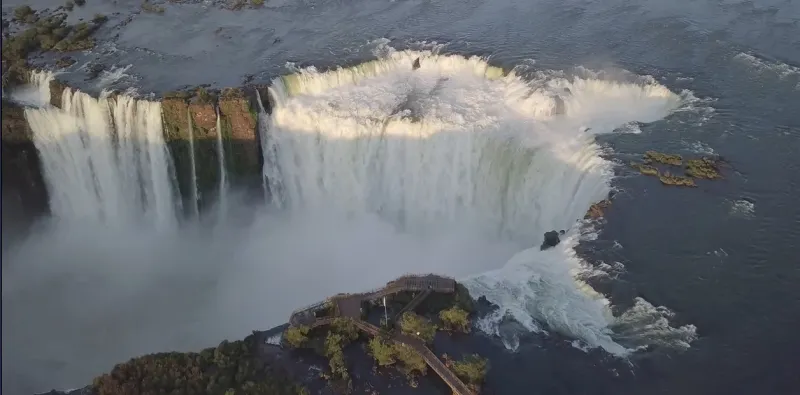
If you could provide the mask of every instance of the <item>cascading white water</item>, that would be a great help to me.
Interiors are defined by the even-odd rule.
[[[216,107],[216,121],[217,147],[219,174],[218,200],[219,208],[219,213],[221,218],[224,217],[227,210],[227,194],[228,190],[227,179],[227,172],[225,162],[225,153],[221,125],[221,119],[219,111],[219,107]]]
[[[269,114],[265,111],[260,93],[256,89],[256,94],[259,108],[258,119],[258,127],[264,162],[263,167],[263,178],[265,194],[272,205],[278,208],[283,208],[283,203],[282,199],[283,193],[283,189],[281,184],[282,178],[280,174],[280,167],[278,163],[276,140],[270,136],[270,132],[272,119]]]
[[[169,171],[171,164],[163,138],[160,103],[135,99],[122,95],[113,98],[103,97],[96,99],[84,93],[66,88],[62,95],[62,110],[47,104],[41,107],[27,107],[24,114],[32,129],[34,143],[39,151],[50,196],[51,208],[54,215],[64,220],[86,220],[102,222],[114,226],[121,226],[144,221],[159,229],[171,229],[177,225],[176,205]],[[41,103],[49,101],[49,84],[53,74],[34,72],[31,79],[33,85],[41,94]]]
[[[192,213],[195,218],[199,217],[199,205],[198,201],[199,197],[197,182],[197,176],[195,154],[194,129],[191,113],[191,110],[187,108],[187,120],[189,135],[189,145],[190,151],[189,156],[190,160],[191,180],[191,203]]]
[[[476,274],[464,280],[472,292],[500,306],[501,310],[480,325],[487,331],[497,333],[500,321],[509,315],[531,330],[538,330],[537,322],[618,355],[629,351],[614,341],[610,327],[615,323],[606,298],[575,278],[585,267],[572,250],[578,239],[573,229],[559,247],[543,252],[537,249],[544,231],[572,228],[593,202],[603,199],[609,191],[613,166],[601,157],[593,135],[608,132],[630,121],[656,121],[680,106],[682,98],[648,78],[628,83],[602,79],[587,72],[583,77],[559,78],[544,75],[531,81],[489,65],[484,59],[437,55],[430,52],[390,51],[388,56],[353,67],[321,72],[311,68],[274,80],[270,90],[274,105],[265,142],[265,174],[274,198],[295,212],[322,209],[343,211],[350,214],[376,215],[406,233],[435,236],[468,229],[488,240],[509,241],[518,246],[519,254],[494,271]],[[419,70],[411,66],[419,58]]]

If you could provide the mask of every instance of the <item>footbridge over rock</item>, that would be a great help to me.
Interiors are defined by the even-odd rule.
[[[373,300],[396,293],[405,291],[422,292],[401,310],[410,311],[432,292],[447,293],[456,293],[456,283],[454,279],[436,275],[430,274],[426,275],[406,275],[387,283],[385,287],[364,293],[354,294],[340,294],[323,301],[295,311],[290,318],[290,325],[295,326],[303,325],[313,328],[333,323],[337,319],[349,319],[362,331],[374,337],[382,335],[380,328],[361,319],[361,302]],[[462,381],[427,347],[423,341],[415,337],[401,333],[394,333],[388,338],[393,342],[410,348],[423,358],[428,366],[449,386],[455,395],[474,395],[473,391]],[[317,317],[317,313],[327,310],[333,313],[326,316]]]

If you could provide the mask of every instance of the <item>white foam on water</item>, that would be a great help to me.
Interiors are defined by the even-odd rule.
[[[588,266],[575,255],[576,231],[570,231],[561,245],[547,251],[538,251],[544,231],[573,228],[591,204],[606,197],[612,175],[612,164],[600,157],[601,148],[594,142],[594,135],[611,132],[628,122],[655,122],[682,106],[685,96],[675,94],[649,77],[626,82],[597,76],[569,77],[547,72],[528,80],[488,64],[484,59],[419,51],[388,50],[377,43],[379,59],[352,67],[320,72],[312,67],[274,80],[269,92],[274,105],[268,132],[276,148],[271,182],[281,187],[272,189],[273,199],[293,212],[333,210],[356,216],[375,216],[405,234],[431,238],[467,233],[489,246],[515,246],[481,263],[449,262],[442,265],[449,274],[462,277],[475,296],[485,296],[501,310],[478,325],[486,332],[500,334],[500,322],[510,316],[527,331],[547,329],[561,332],[619,356],[632,350],[615,341],[612,328],[619,318],[612,315],[608,300],[578,279]],[[419,69],[411,67],[419,59]]]
[[[771,60],[763,59],[752,54],[744,53],[743,52],[735,55],[733,59],[738,62],[743,63],[759,74],[772,74],[776,76],[780,79],[795,83],[795,89],[800,90],[800,67],[793,66],[776,60]]]
[[[136,99],[122,94],[113,99],[105,97],[94,98],[82,92],[65,88],[61,99],[63,110],[49,105],[25,108],[25,116],[33,132],[33,140],[39,154],[50,197],[50,208],[54,216],[62,220],[93,221],[119,226],[145,222],[163,230],[172,229],[177,225],[176,207],[170,170],[171,166],[163,136],[160,103]],[[30,80],[43,97],[50,97],[49,82],[54,76],[46,72],[33,72]]]
[[[737,216],[747,218],[753,217],[755,208],[755,204],[751,201],[743,199],[733,200],[729,202],[730,206],[730,215]]]
[[[133,65],[128,65],[123,67],[113,66],[107,70],[103,70],[100,74],[95,85],[98,89],[104,89],[108,88],[117,82],[126,79],[132,78],[131,75],[126,73]]]

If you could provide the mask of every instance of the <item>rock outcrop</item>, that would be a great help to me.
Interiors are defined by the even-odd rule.
[[[559,244],[560,242],[559,232],[554,230],[544,233],[544,240],[539,250],[545,250],[553,247]]]
[[[2,195],[4,211],[3,222],[13,217],[24,223],[37,216],[48,212],[48,196],[41,170],[41,165],[37,150],[32,141],[32,133],[24,115],[24,109],[8,101],[2,100]]]

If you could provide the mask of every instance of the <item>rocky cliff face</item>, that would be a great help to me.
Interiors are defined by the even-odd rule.
[[[16,229],[15,225],[21,225],[25,227],[30,224],[33,218],[48,213],[48,196],[41,170],[41,166],[37,151],[31,139],[32,132],[24,116],[24,109],[8,101],[2,100],[2,191],[3,225],[5,229]]]

